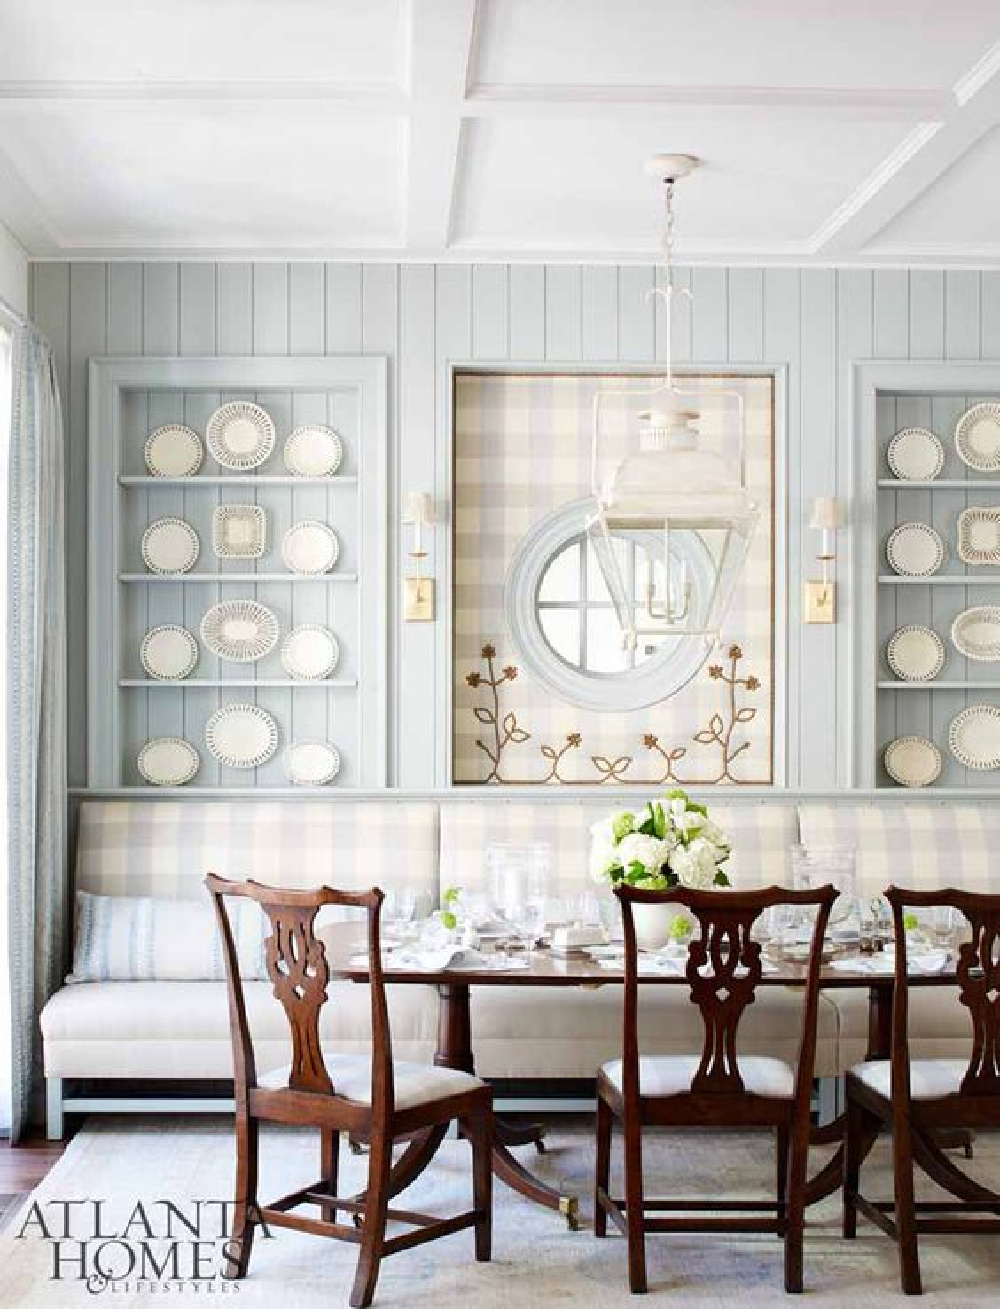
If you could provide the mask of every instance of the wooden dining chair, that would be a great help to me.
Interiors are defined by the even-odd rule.
[[[1000,896],[949,889],[927,892],[890,887],[885,894],[892,910],[896,942],[890,1059],[859,1063],[846,1074],[847,1130],[842,1232],[846,1238],[856,1237],[858,1211],[898,1243],[902,1290],[909,1295],[922,1293],[918,1240],[920,1233],[1000,1232],[1000,1194],[973,1181],[941,1153],[933,1134],[943,1128],[1000,1128]],[[963,915],[971,932],[959,947],[954,980],[957,1001],[970,1015],[970,1059],[910,1059],[908,1036],[908,948],[904,923],[907,909],[950,908]],[[873,1201],[860,1194],[860,1168],[866,1145],[884,1125],[892,1129],[894,1200]],[[953,1196],[947,1201],[915,1201],[914,1161]]]
[[[472,1075],[451,1069],[394,1062],[380,953],[379,917],[384,894],[378,888],[356,894],[332,889],[291,890],[209,876],[205,880],[213,899],[224,948],[234,1060],[237,1154],[233,1243],[228,1276],[245,1277],[256,1227],[284,1227],[356,1243],[361,1247],[349,1304],[358,1307],[371,1304],[382,1257],[474,1226],[476,1260],[491,1259],[492,1111],[490,1088]],[[372,1056],[338,1054],[321,1046],[320,1023],[330,975],[324,945],[314,930],[317,913],[324,905],[366,910],[372,1029]],[[392,1147],[396,1141],[457,1118],[473,1148],[473,1208],[446,1220],[390,1206]],[[291,1065],[258,1078],[234,938],[225,901],[230,896],[255,900],[269,919],[271,934],[265,941],[267,972],[288,1020],[292,1053]],[[320,1135],[320,1179],[263,1207],[258,1200],[258,1140],[262,1121],[316,1127]],[[359,1197],[338,1196],[339,1134],[369,1143],[367,1188]],[[403,1223],[411,1229],[387,1238],[387,1220]],[[319,1206],[320,1218],[290,1212],[302,1205]],[[336,1221],[338,1210],[353,1218],[351,1224]]]
[[[751,891],[671,889],[660,893],[620,885],[614,889],[622,908],[625,951],[623,1055],[599,1068],[597,1083],[597,1148],[595,1202],[595,1236],[606,1237],[609,1217],[627,1240],[629,1285],[633,1293],[647,1290],[645,1237],[649,1232],[772,1232],[784,1238],[786,1291],[802,1291],[805,1190],[822,943],[831,907],[839,893],[831,886],[802,892],[774,887]],[[647,1198],[644,1191],[642,1129],[647,1126],[760,1128],[773,1130],[776,1140],[776,1200]],[[641,1057],[638,1024],[639,965],[632,906],[651,905],[688,909],[696,921],[684,968],[691,1000],[699,1009],[705,1035],[700,1056]],[[738,1056],[738,1026],[763,976],[761,945],[750,935],[755,922],[767,909],[783,905],[816,909],[806,972],[797,1069],[777,1058]],[[623,1125],[625,1197],[612,1198],[609,1181],[612,1129],[616,1120]]]

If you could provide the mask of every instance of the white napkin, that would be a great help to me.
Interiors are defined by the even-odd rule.
[[[891,975],[895,968],[894,954],[890,951],[868,956],[850,956],[831,961],[830,967],[842,971],[859,972],[874,975]],[[909,974],[938,975],[944,972],[950,960],[950,951],[941,949],[910,955],[908,961],[908,970]]]

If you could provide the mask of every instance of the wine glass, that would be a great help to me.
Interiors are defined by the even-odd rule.
[[[385,934],[388,938],[398,940],[404,936],[408,925],[413,921],[416,905],[416,894],[413,888],[391,888],[385,891],[382,909],[382,919],[385,926]]]
[[[528,955],[532,954],[545,927],[543,904],[535,897],[510,904],[506,916],[517,938],[519,945]]]

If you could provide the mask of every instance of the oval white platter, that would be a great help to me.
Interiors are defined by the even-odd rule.
[[[282,542],[282,557],[287,567],[294,573],[319,575],[331,570],[339,557],[340,547],[336,533],[326,524],[316,520],[304,520],[287,529]]]
[[[293,744],[286,749],[284,759],[286,773],[290,782],[296,785],[324,785],[334,779],[340,771],[341,761],[339,751],[331,743],[319,740],[305,740]]]
[[[182,680],[188,677],[197,664],[199,655],[197,641],[191,632],[182,626],[169,624],[150,629],[143,638],[140,649],[140,658],[143,668],[150,677],[160,680]]]
[[[182,786],[195,776],[200,766],[200,756],[192,743],[180,738],[157,738],[149,741],[140,750],[137,761],[138,770],[143,779],[152,785],[167,786]]]
[[[938,477],[944,465],[945,453],[943,445],[934,432],[922,427],[908,427],[900,430],[892,438],[887,449],[887,461],[892,474],[900,480],[932,480]]]
[[[957,760],[967,768],[979,771],[1000,769],[1000,707],[988,704],[981,704],[969,707],[958,714],[950,725],[948,742],[950,751]]]
[[[884,751],[884,765],[889,776],[900,785],[908,787],[922,787],[932,784],[940,775],[942,764],[940,752],[932,742],[922,737],[909,736],[892,740]]]
[[[975,404],[961,416],[956,424],[955,439],[957,452],[965,464],[976,471],[993,472],[1000,470],[1000,403],[992,401]]]
[[[260,406],[248,401],[234,401],[222,405],[210,416],[206,430],[206,441],[210,453],[220,465],[238,471],[253,469],[263,464],[272,452],[275,442],[275,426],[269,414]]]
[[[148,570],[160,574],[187,573],[197,561],[200,550],[200,543],[194,528],[182,519],[169,517],[157,520],[148,526],[143,535],[141,545],[142,558]]]
[[[279,621],[271,609],[255,600],[239,599],[217,603],[205,613],[200,625],[201,638],[209,650],[220,658],[245,663],[254,662],[270,653],[277,642],[279,634]]]
[[[906,681],[930,681],[939,674],[944,664],[945,656],[945,647],[939,635],[931,629],[920,625],[908,625],[895,631],[887,644],[887,659],[894,676]]]
[[[1000,607],[988,606],[977,606],[965,610],[956,617],[951,628],[951,640],[957,650],[965,657],[980,662],[1000,662]]]
[[[925,523],[913,522],[898,526],[888,538],[886,549],[887,560],[896,574],[912,576],[928,576],[938,571],[944,559],[944,547],[940,535]]]
[[[331,476],[338,470],[343,458],[343,444],[338,433],[326,425],[309,424],[298,427],[291,432],[284,445],[283,458],[288,472],[296,476],[309,477]]]
[[[959,556],[964,563],[974,566],[1000,564],[1000,510],[993,508],[971,507],[964,510],[958,517],[957,530],[957,547]]]
[[[258,505],[224,504],[213,509],[212,531],[213,547],[216,557],[245,559],[262,557],[266,548],[266,512]]]
[[[206,743],[211,754],[221,763],[229,767],[243,769],[260,766],[273,756],[278,746],[278,729],[274,717],[254,704],[237,704],[223,707],[213,712],[206,725]]]
[[[281,663],[290,677],[303,680],[315,680],[329,677],[335,669],[339,660],[339,644],[335,636],[328,628],[318,625],[305,624],[297,627],[291,631],[282,646]]]
[[[150,433],[144,448],[144,457],[147,468],[151,475],[158,477],[185,477],[194,476],[202,465],[204,454],[201,440],[198,434],[188,426],[180,424],[167,424],[159,427]]]

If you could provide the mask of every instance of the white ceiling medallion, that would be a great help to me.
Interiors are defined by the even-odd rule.
[[[275,442],[275,425],[269,414],[260,405],[247,401],[234,401],[222,405],[210,416],[206,431],[206,441],[210,453],[221,466],[238,471],[251,470],[263,464],[272,452]]]

